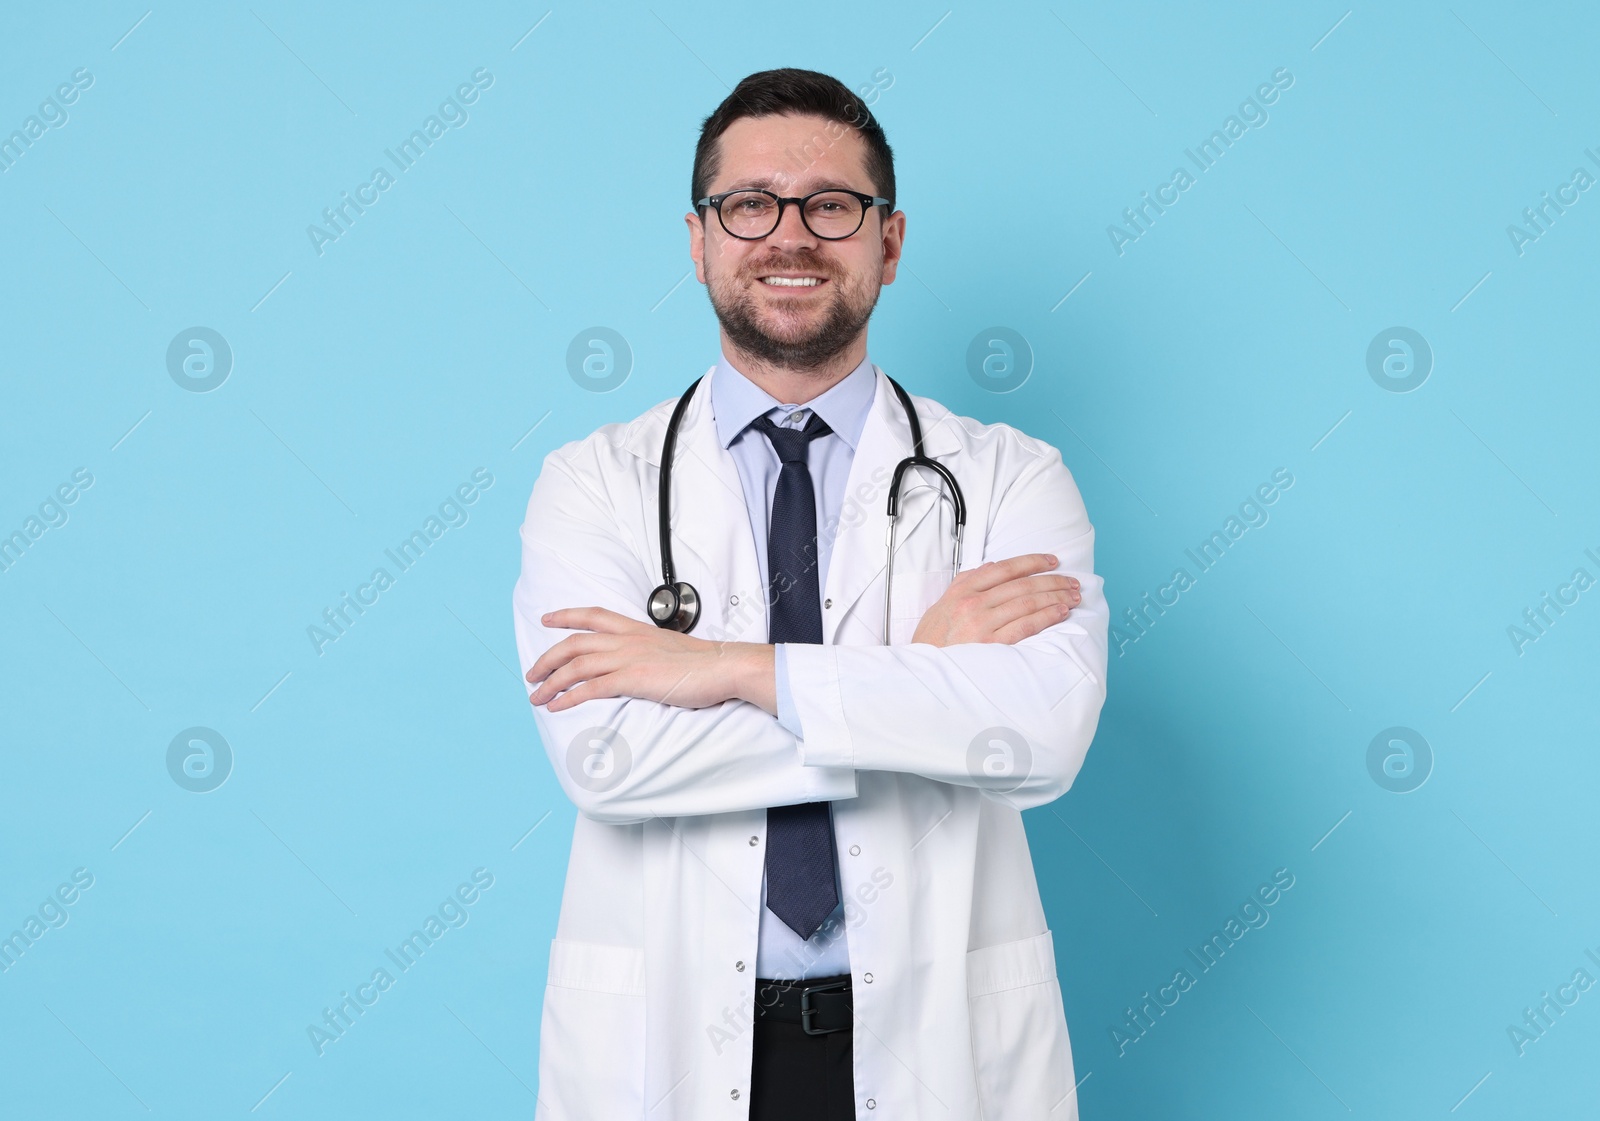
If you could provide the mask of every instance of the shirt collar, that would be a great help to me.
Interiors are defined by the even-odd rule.
[[[778,407],[784,410],[780,417],[797,408],[779,401],[758,386],[728,361],[725,355],[720,355],[712,377],[711,398],[714,420],[721,445],[726,449],[756,419]],[[869,358],[865,356],[861,363],[840,381],[804,405],[820,416],[836,434],[855,451],[876,391],[875,370]]]

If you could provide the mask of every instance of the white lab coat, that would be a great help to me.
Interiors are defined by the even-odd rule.
[[[898,538],[891,645],[881,644],[887,481],[912,442],[901,404],[882,372],[855,456],[824,589],[823,644],[790,646],[788,664],[803,740],[757,706],[738,700],[696,710],[629,698],[595,699],[561,712],[532,711],[559,784],[578,809],[557,933],[551,944],[540,1034],[538,1121],[711,1121],[749,1116],[751,1021],[768,806],[832,799],[853,984],[855,1117],[868,1121],[1076,1119],[1078,1098],[1056,964],[1019,811],[1057,799],[1073,782],[1095,731],[1105,694],[1108,611],[1092,562],[1093,531],[1078,490],[1057,449],[1004,424],[984,425],[913,394],[928,451],[961,480],[968,508],[962,569],[1028,552],[1053,552],[1081,583],[1082,601],[1067,619],[1017,644],[911,645],[915,623],[948,585],[952,516],[925,468],[907,473]],[[657,496],[661,441],[675,398],[550,452],[534,485],[522,530],[522,569],[513,594],[516,638],[523,670],[570,631],[543,627],[543,612],[595,604],[643,621],[647,596],[660,581]],[[708,373],[683,419],[673,471],[673,554],[678,573],[704,597],[695,637],[764,643],[768,626],[756,551],[736,463],[715,437]]]

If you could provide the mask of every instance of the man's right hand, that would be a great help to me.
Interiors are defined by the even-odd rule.
[[[958,574],[940,598],[922,615],[911,641],[946,646],[961,643],[984,642],[1012,644],[1062,620],[1081,601],[1080,583],[1072,577],[1050,573],[1060,563],[1053,554],[1035,553],[987,563]]]

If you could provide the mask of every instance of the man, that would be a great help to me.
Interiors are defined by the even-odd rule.
[[[1057,449],[1005,425],[982,425],[914,396],[926,454],[954,471],[966,498],[962,572],[952,580],[952,511],[931,468],[908,469],[900,502],[886,646],[884,639],[885,502],[895,463],[912,453],[911,426],[887,377],[867,359],[867,319],[901,258],[906,216],[895,209],[892,151],[864,104],[835,79],[805,70],[775,70],[748,76],[704,123],[693,170],[690,253],[721,324],[721,357],[686,401],[670,467],[672,577],[697,589],[696,634],[658,626],[646,612],[662,559],[658,491],[665,430],[675,399],[549,453],[528,505],[513,616],[539,732],[563,789],[579,809],[543,1007],[538,1118],[553,1121],[644,1119],[1076,1118],[1072,1060],[1054,958],[1019,811],[1063,794],[1082,765],[1105,695],[1107,609],[1092,562],[1093,528]]]

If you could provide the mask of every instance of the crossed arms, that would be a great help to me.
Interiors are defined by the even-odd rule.
[[[779,723],[773,645],[710,641],[659,629],[644,616],[643,603],[655,580],[617,529],[617,517],[556,452],[547,458],[532,495],[522,533],[522,570],[513,594],[515,631],[537,725],[559,781],[580,811],[597,820],[618,823],[855,797],[857,770],[900,771],[976,788],[1022,809],[1052,801],[1071,785],[1093,736],[1105,694],[1107,609],[1093,565],[1093,530],[1070,473],[1053,450],[1025,465],[997,502],[981,543],[984,558],[1003,558],[963,572],[920,621],[911,643],[889,646],[787,644],[788,682],[805,736],[799,737]],[[984,735],[1004,741],[1012,767],[986,764]]]

